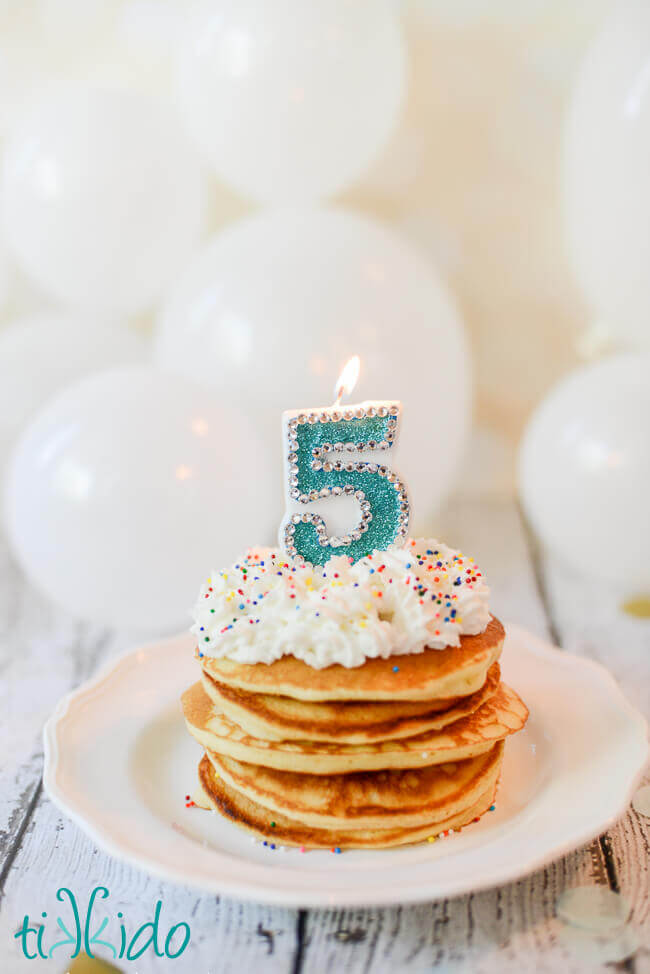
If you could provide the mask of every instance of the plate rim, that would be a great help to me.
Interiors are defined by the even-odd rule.
[[[370,895],[366,889],[351,889],[342,877],[326,889],[307,889],[293,890],[268,884],[258,886],[252,881],[223,880],[217,875],[207,881],[185,873],[125,846],[106,826],[86,817],[65,794],[57,780],[59,765],[58,729],[73,705],[82,701],[87,694],[95,692],[133,657],[140,653],[150,652],[163,643],[168,645],[189,638],[185,633],[149,641],[126,651],[107,661],[91,676],[60,699],[43,727],[44,762],[43,769],[43,786],[49,800],[107,854],[166,881],[231,897],[240,901],[296,908],[317,908],[370,906],[385,907],[449,898],[507,884],[522,878],[567,854],[611,828],[624,814],[643,775],[650,755],[647,720],[641,712],[630,703],[613,674],[601,662],[562,650],[518,624],[504,623],[508,635],[526,644],[526,648],[536,654],[573,667],[590,669],[613,690],[618,706],[639,733],[640,752],[637,765],[613,810],[601,818],[595,815],[585,827],[551,848],[536,851],[514,863],[508,862],[476,877],[470,885],[465,877],[445,881],[441,890],[434,873],[429,880],[420,876],[411,884],[403,884],[393,892],[380,884],[374,884]]]

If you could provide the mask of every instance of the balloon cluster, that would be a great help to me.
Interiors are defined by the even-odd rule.
[[[647,80],[650,54],[650,6],[643,0],[628,0],[619,5],[596,39],[580,70],[567,116],[564,152],[564,192],[569,252],[578,279],[589,302],[618,354],[581,368],[561,382],[535,412],[524,435],[519,464],[519,480],[523,505],[535,529],[550,549],[579,571],[608,581],[625,595],[650,589],[650,520],[646,511],[650,469],[650,176],[650,85]]]
[[[466,437],[470,405],[467,353],[459,313],[435,270],[397,236],[368,219],[323,202],[353,182],[380,152],[399,116],[408,69],[400,24],[392,0],[212,0],[207,4],[129,2],[88,4],[81,0],[35,0],[36,19],[27,25],[42,45],[25,70],[24,99],[16,103],[0,91],[0,126],[6,136],[0,188],[5,249],[26,280],[56,309],[13,322],[0,337],[0,446],[15,444],[6,475],[6,522],[13,550],[33,582],[65,608],[85,618],[158,630],[182,624],[199,578],[248,544],[271,541],[281,513],[280,409],[329,402],[332,383],[344,359],[356,352],[363,358],[360,397],[401,397],[407,406],[399,462],[424,519],[449,488]],[[227,197],[226,186],[269,207],[209,237],[216,200]],[[156,316],[153,343],[132,332],[133,318]],[[58,51],[69,80],[53,81],[61,72],[52,51]]]

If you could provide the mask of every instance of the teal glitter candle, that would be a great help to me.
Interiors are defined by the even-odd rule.
[[[369,402],[345,408],[332,407],[315,411],[285,413],[286,472],[289,498],[288,513],[281,527],[280,538],[288,553],[316,565],[324,564],[335,554],[345,554],[355,561],[371,553],[403,542],[408,531],[409,503],[405,484],[396,473],[382,462],[386,453],[395,445],[401,408],[399,403]],[[353,498],[360,511],[359,523],[345,535],[329,534],[324,517],[313,508],[318,501],[345,496]]]

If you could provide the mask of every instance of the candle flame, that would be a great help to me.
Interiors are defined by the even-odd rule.
[[[344,395],[349,395],[353,390],[358,380],[360,369],[360,359],[357,354],[348,360],[343,369],[339,377],[335,386],[335,405],[338,405]]]

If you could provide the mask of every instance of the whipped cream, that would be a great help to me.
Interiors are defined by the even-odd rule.
[[[214,572],[203,586],[192,613],[199,652],[210,657],[224,657],[244,664],[268,663],[290,654],[318,669],[337,663],[350,668],[361,665],[366,659],[422,652],[427,647],[438,649],[460,645],[460,636],[483,632],[489,621],[489,590],[474,560],[432,539],[407,539],[404,547],[376,552],[351,565],[347,556],[335,556],[322,566],[313,566],[294,559],[278,548],[252,548],[230,569]]]

